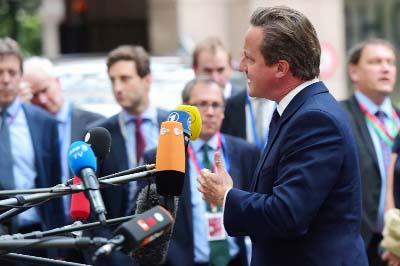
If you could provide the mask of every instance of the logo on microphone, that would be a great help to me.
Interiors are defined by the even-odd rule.
[[[178,128],[174,128],[174,133],[177,137],[178,136],[180,135],[184,132]]]
[[[170,129],[162,127],[160,130],[160,135],[166,135],[169,131],[170,133]]]
[[[177,112],[174,112],[170,113],[170,114],[167,119],[169,121],[175,121],[179,122],[179,114]]]

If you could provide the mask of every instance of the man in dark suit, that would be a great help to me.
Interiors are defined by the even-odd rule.
[[[62,181],[64,182],[72,177],[72,173],[69,169],[67,156],[69,147],[71,143],[78,140],[82,141],[87,131],[87,126],[97,120],[104,119],[102,115],[84,110],[75,106],[63,96],[60,81],[56,78],[54,67],[49,59],[38,57],[33,57],[24,61],[24,69],[23,80],[27,83],[31,93],[31,98],[25,100],[29,100],[34,104],[44,109],[56,118],[59,123],[58,127],[59,131],[62,172]],[[69,219],[69,201],[65,200],[66,214],[67,222]]]
[[[161,122],[166,120],[168,112],[158,108],[150,104],[149,93],[151,85],[151,79],[149,55],[142,47],[138,46],[123,45],[116,48],[108,54],[107,63],[108,73],[115,98],[123,110],[119,113],[95,125],[109,129],[112,139],[111,150],[100,169],[100,177],[132,168],[141,164],[143,160],[142,156],[145,150],[151,149],[156,147],[158,141],[159,129]],[[135,204],[135,196],[137,191],[136,182],[130,182],[130,184],[106,188],[102,190],[103,199],[106,206],[108,219],[120,217],[131,214]],[[128,265],[134,265],[130,256],[115,252],[114,256],[97,261],[96,265]],[[110,231],[103,231],[99,233],[110,236]]]
[[[62,174],[62,183],[73,177],[68,165],[68,150],[71,143],[78,140],[82,141],[87,131],[87,126],[97,120],[104,119],[102,115],[84,110],[75,106],[63,96],[60,82],[56,76],[53,64],[47,58],[33,57],[24,61],[24,72],[23,79],[27,84],[30,91],[31,98],[24,100],[29,100],[34,104],[44,109],[56,118],[59,123],[58,128]],[[70,216],[70,196],[64,196],[63,198],[65,221],[66,225],[72,223]],[[80,251],[68,250],[67,256],[69,261],[78,262],[85,262]]]
[[[229,98],[226,102],[225,115],[221,128],[221,132],[234,136],[242,138],[258,146],[261,151],[265,147],[268,137],[269,129],[268,131],[268,126],[272,117],[273,112],[276,107],[276,102],[267,99],[250,97],[248,95],[248,90],[246,89]]]
[[[166,261],[164,265],[175,266],[220,265],[228,265],[233,266],[248,265],[246,247],[243,237],[233,238],[227,236],[222,224],[222,212],[210,212],[210,205],[201,198],[201,194],[196,187],[196,178],[201,168],[206,166],[212,168],[214,152],[218,150],[222,153],[225,163],[230,166],[228,170],[232,176],[236,187],[242,189],[249,189],[251,180],[259,155],[259,151],[256,146],[250,144],[239,138],[223,134],[219,131],[224,115],[224,101],[222,89],[215,81],[208,77],[200,76],[187,83],[182,93],[183,104],[198,106],[202,120],[202,128],[199,138],[189,143],[184,186],[181,195],[172,236],[169,246]],[[209,226],[211,219],[220,223],[221,227],[214,223],[215,228],[221,228],[220,236],[217,240]],[[215,243],[224,242],[225,252],[215,252]],[[147,162],[154,162],[154,152],[146,153]],[[209,151],[203,151],[206,145]]]
[[[43,110],[30,104],[23,103],[18,96],[20,83],[23,69],[22,64],[22,54],[18,44],[13,40],[7,37],[0,39],[0,116],[1,123],[0,152],[0,183],[2,189],[27,189],[43,187],[51,187],[62,182],[61,181],[57,126],[57,122]],[[32,208],[18,215],[14,220],[12,228],[13,233],[26,233],[36,230],[47,230],[64,225],[62,199],[57,198]]]
[[[387,264],[380,259],[378,252],[378,247],[382,238],[383,218],[385,207],[386,185],[386,179],[393,141],[398,132],[400,124],[398,112],[393,106],[389,97],[393,90],[396,82],[396,62],[395,49],[388,41],[380,39],[369,39],[354,46],[349,55],[349,76],[355,88],[355,92],[353,96],[342,103],[349,116],[357,144],[359,157],[362,181],[362,222],[361,231],[365,244],[370,265],[374,266]]]
[[[359,233],[361,217],[361,188],[356,147],[349,123],[345,113],[322,82],[318,80],[320,57],[320,45],[314,28],[308,19],[298,11],[283,6],[256,9],[251,18],[251,25],[246,34],[240,69],[248,76],[249,96],[262,97],[276,101],[278,105],[271,121],[269,141],[256,168],[250,191],[248,192],[232,187],[232,179],[226,171],[220,154],[216,153],[215,159],[217,168],[216,174],[203,169],[198,179],[199,188],[205,199],[218,206],[224,206],[224,225],[229,234],[238,236],[249,235],[252,241],[252,265],[368,265],[362,239]]]
[[[196,46],[193,53],[192,58],[192,67],[194,71],[195,76],[206,75],[210,77],[216,81],[223,89],[224,93],[224,97],[227,99],[241,91],[244,88],[239,88],[233,85],[230,81],[233,72],[232,59],[230,54],[223,44],[221,40],[215,37],[209,37],[199,42]]]

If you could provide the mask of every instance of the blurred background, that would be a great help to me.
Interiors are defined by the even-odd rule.
[[[135,44],[142,45],[153,55],[151,64],[153,80],[151,95],[152,99],[157,105],[169,109],[180,103],[180,93],[184,84],[194,76],[191,67],[190,56],[195,43],[209,36],[218,36],[230,50],[236,66],[240,57],[244,34],[248,27],[250,14],[257,6],[288,5],[305,13],[316,27],[322,46],[321,76],[338,100],[348,97],[352,90],[346,76],[346,52],[354,44],[369,37],[380,37],[390,40],[399,50],[400,46],[400,0],[223,0],[38,0],[0,0],[0,37],[9,36],[15,39],[21,44],[26,56],[41,55],[51,58],[55,62],[64,90],[73,101],[95,111],[100,106],[107,116],[119,110],[114,102],[106,72],[105,59],[106,53],[120,44]],[[235,82],[245,84],[245,78],[238,72],[234,74]],[[397,104],[400,97],[398,90],[392,95]]]

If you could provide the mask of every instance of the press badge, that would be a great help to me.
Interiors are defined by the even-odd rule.
[[[214,213],[206,212],[206,218],[208,226],[208,241],[224,240],[226,237],[225,230],[223,224],[223,212],[216,212]]]

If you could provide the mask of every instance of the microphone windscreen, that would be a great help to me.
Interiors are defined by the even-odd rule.
[[[201,116],[197,107],[189,105],[180,105],[176,107],[177,110],[181,110],[185,111],[189,113],[191,117],[191,126],[190,130],[191,134],[190,140],[196,140],[199,136],[201,132],[202,126],[202,121]]]
[[[68,151],[68,159],[69,165],[73,174],[77,176],[79,176],[79,171],[85,168],[90,168],[94,170],[92,171],[96,171],[96,159],[93,151],[88,144],[82,141],[76,141],[71,144]]]
[[[167,121],[174,121],[182,123],[183,130],[185,135],[186,136],[190,137],[191,135],[191,130],[190,132],[191,124],[191,116],[188,112],[181,110],[171,110],[167,118]]]
[[[88,219],[90,212],[90,203],[83,192],[78,192],[80,193],[75,193],[71,195],[70,214],[72,220],[75,221],[79,220],[80,221],[85,221]],[[75,176],[73,178],[73,184],[80,184],[82,183],[81,179]]]
[[[166,257],[173,229],[172,227],[171,230],[165,234],[164,234],[147,245],[139,249],[134,250],[131,255],[137,264],[141,266],[151,266],[160,265],[165,262]],[[154,207],[155,206],[160,205],[160,201],[155,184],[152,184],[143,188],[138,195],[136,202],[136,209],[135,214],[139,214],[144,212]],[[173,216],[175,220],[177,210],[178,202],[179,198],[174,196],[174,206],[163,205]]]
[[[103,127],[96,127],[91,129],[90,129],[85,136],[85,142],[89,144],[93,151],[95,155],[99,160],[103,160],[110,151],[111,147],[111,135],[109,131],[105,128]]]
[[[183,133],[182,124],[174,121],[166,121],[161,124],[160,132],[156,157],[156,170],[155,174],[156,178],[157,190],[160,195],[164,195],[177,196],[181,194],[185,173],[185,150]]]

